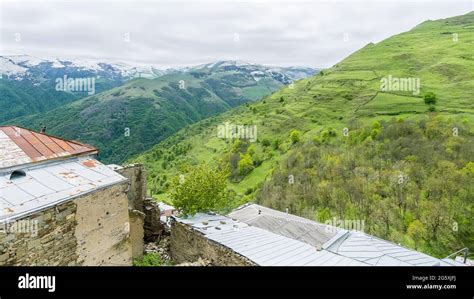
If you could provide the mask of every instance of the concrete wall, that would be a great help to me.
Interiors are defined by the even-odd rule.
[[[170,250],[173,261],[177,263],[194,262],[200,258],[210,261],[212,266],[255,266],[253,262],[232,250],[214,241],[208,239],[199,232],[193,229],[189,226],[172,220],[171,229],[171,239]]]
[[[10,230],[0,232],[0,265],[45,265],[49,266],[62,265],[132,265],[132,249],[130,237],[130,226],[128,212],[128,199],[126,192],[128,183],[123,183],[79,197],[74,200],[52,207],[16,221],[37,223],[37,230],[33,233],[17,233]]]

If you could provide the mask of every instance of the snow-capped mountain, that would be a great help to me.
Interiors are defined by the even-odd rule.
[[[185,68],[182,70],[190,72],[205,72],[228,71],[235,71],[241,73],[246,73],[252,76],[257,81],[266,77],[270,77],[284,84],[288,84],[292,82],[315,74],[319,70],[306,67],[287,67],[267,66],[244,61],[234,60],[229,60],[227,61],[220,61],[212,63],[202,64],[197,66]]]
[[[110,62],[103,62],[84,59],[62,59],[58,58],[50,59],[45,59],[27,55],[11,55],[7,56],[0,56],[0,74],[9,78],[18,80],[27,79],[33,80],[50,79],[54,77],[60,77],[64,75],[73,76],[82,76],[84,77],[91,76],[123,81],[138,77],[153,78],[161,76],[164,72],[152,66],[133,65],[121,62],[116,63]]]
[[[313,75],[318,70],[305,67],[283,67],[265,66],[249,62],[232,60],[226,61],[221,61],[194,66],[172,69],[161,69],[152,65],[134,65],[122,62],[113,62],[99,61],[84,59],[66,59],[56,58],[48,59],[40,58],[28,55],[6,55],[0,57],[0,74],[9,78],[18,80],[27,79],[41,82],[45,80],[57,78],[66,75],[70,77],[97,77],[117,81],[126,81],[130,79],[139,77],[152,79],[169,73],[186,72],[211,72],[234,71],[251,75],[256,80],[266,77],[271,77],[285,84]]]

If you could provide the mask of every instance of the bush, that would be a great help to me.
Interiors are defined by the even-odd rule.
[[[253,162],[252,156],[248,153],[243,155],[242,155],[240,160],[238,164],[238,173],[241,175],[245,175],[252,171],[254,167]]]
[[[158,253],[147,253],[140,259],[134,259],[133,263],[135,267],[136,266],[162,266],[167,264],[165,263],[164,263],[161,257]]]
[[[273,148],[274,150],[278,150],[280,148],[281,142],[279,139],[274,139],[273,142]]]
[[[266,147],[270,146],[271,142],[268,138],[264,138],[262,141],[262,146]]]
[[[294,144],[300,141],[301,139],[301,134],[300,132],[296,130],[292,130],[290,133],[290,139],[293,144]]]
[[[433,92],[427,92],[423,97],[423,101],[424,99],[425,104],[430,105],[435,105],[437,101],[437,97],[436,96]]]
[[[193,215],[199,212],[220,211],[228,206],[230,199],[227,180],[229,173],[228,169],[222,170],[217,170],[211,169],[207,164],[201,164],[190,168],[183,180],[178,177],[175,177],[172,184],[172,189],[170,196],[175,207],[180,210],[183,215]]]

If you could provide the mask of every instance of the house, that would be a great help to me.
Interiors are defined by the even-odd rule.
[[[2,126],[0,130],[0,265],[131,265],[133,256],[143,254],[143,218],[140,214],[140,202],[144,196],[141,184],[135,182],[145,180],[141,175],[140,164],[115,170],[99,162],[96,158],[98,150],[92,146],[75,141],[67,140],[15,126]]]

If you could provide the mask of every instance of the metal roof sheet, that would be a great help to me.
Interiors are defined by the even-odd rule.
[[[34,164],[22,169],[26,175],[11,179],[9,173],[0,174],[0,222],[13,219],[18,218],[38,210],[69,200],[88,193],[98,189],[126,181],[127,179],[91,157],[84,156],[82,157],[74,157],[64,161],[51,162],[47,164]]]
[[[302,241],[313,246],[320,246],[336,235],[339,229],[294,215],[285,213],[255,204],[247,204],[233,211],[228,216],[248,224],[254,226],[294,239]]]
[[[334,239],[323,245],[323,248],[334,253],[366,263],[375,266],[444,266],[453,265],[442,260],[414,250],[409,249],[393,243],[362,232],[354,231],[348,231],[338,236],[338,239]]]
[[[247,204],[231,212],[228,216],[252,226],[258,227],[282,236],[294,239],[316,247],[321,246],[324,252],[330,252],[339,256],[347,258],[356,262],[352,265],[359,263],[376,266],[437,266],[458,265],[461,263],[454,263],[452,260],[448,261],[439,259],[370,235],[362,232],[346,230],[323,224],[307,219],[275,210],[255,204]],[[341,260],[339,264],[335,259],[330,259],[326,261],[321,257],[320,259],[308,261],[308,265],[324,265],[328,264],[335,265],[350,265],[346,260]],[[306,261],[314,257],[310,255],[301,261]],[[277,242],[269,245],[273,245],[278,246]],[[252,242],[251,237],[248,241]]]
[[[199,213],[190,218],[183,218],[173,217],[178,221],[185,224],[202,233],[204,236],[229,248],[259,265],[266,266],[320,266],[325,265],[330,266],[367,265],[359,261],[349,258],[324,250],[318,251],[315,247],[300,241],[267,231],[227,217],[219,215]]]
[[[60,158],[64,158],[81,155],[88,154],[88,155],[97,153],[97,149],[91,146],[75,141],[66,140],[48,135],[43,133],[39,133],[23,128],[15,126],[4,126],[0,128],[0,169],[42,161]]]

